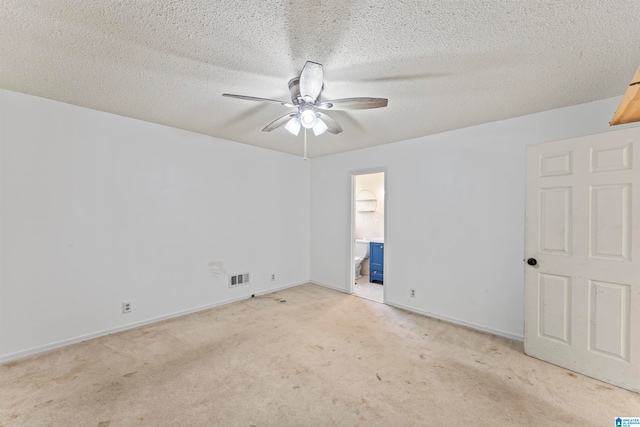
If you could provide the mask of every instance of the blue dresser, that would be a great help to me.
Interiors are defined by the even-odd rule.
[[[370,282],[378,282],[383,283],[384,271],[384,243],[370,242]]]

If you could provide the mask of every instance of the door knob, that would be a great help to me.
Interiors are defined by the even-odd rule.
[[[534,258],[531,258],[527,259],[527,264],[531,266],[533,266],[537,265],[537,260]]]

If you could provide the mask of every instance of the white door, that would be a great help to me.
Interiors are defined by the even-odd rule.
[[[625,130],[529,146],[527,156],[526,240],[525,287],[525,352],[529,355],[606,382],[634,391],[640,391],[640,127]]]

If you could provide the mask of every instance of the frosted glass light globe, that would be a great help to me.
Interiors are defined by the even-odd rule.
[[[318,118],[317,117],[316,123],[313,127],[313,131],[316,137],[324,133],[328,128],[324,121],[322,119]]]
[[[313,128],[313,127],[316,123],[316,116],[313,110],[303,110],[300,116],[300,121],[303,127],[304,127],[308,129]]]
[[[298,135],[301,126],[300,122],[297,117],[293,117],[293,118],[289,120],[287,124],[285,125],[285,129],[294,135]]]

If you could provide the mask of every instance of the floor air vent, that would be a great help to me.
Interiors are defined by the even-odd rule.
[[[230,287],[234,287],[249,284],[250,280],[250,276],[249,273],[243,273],[245,274],[241,274],[230,276]]]

